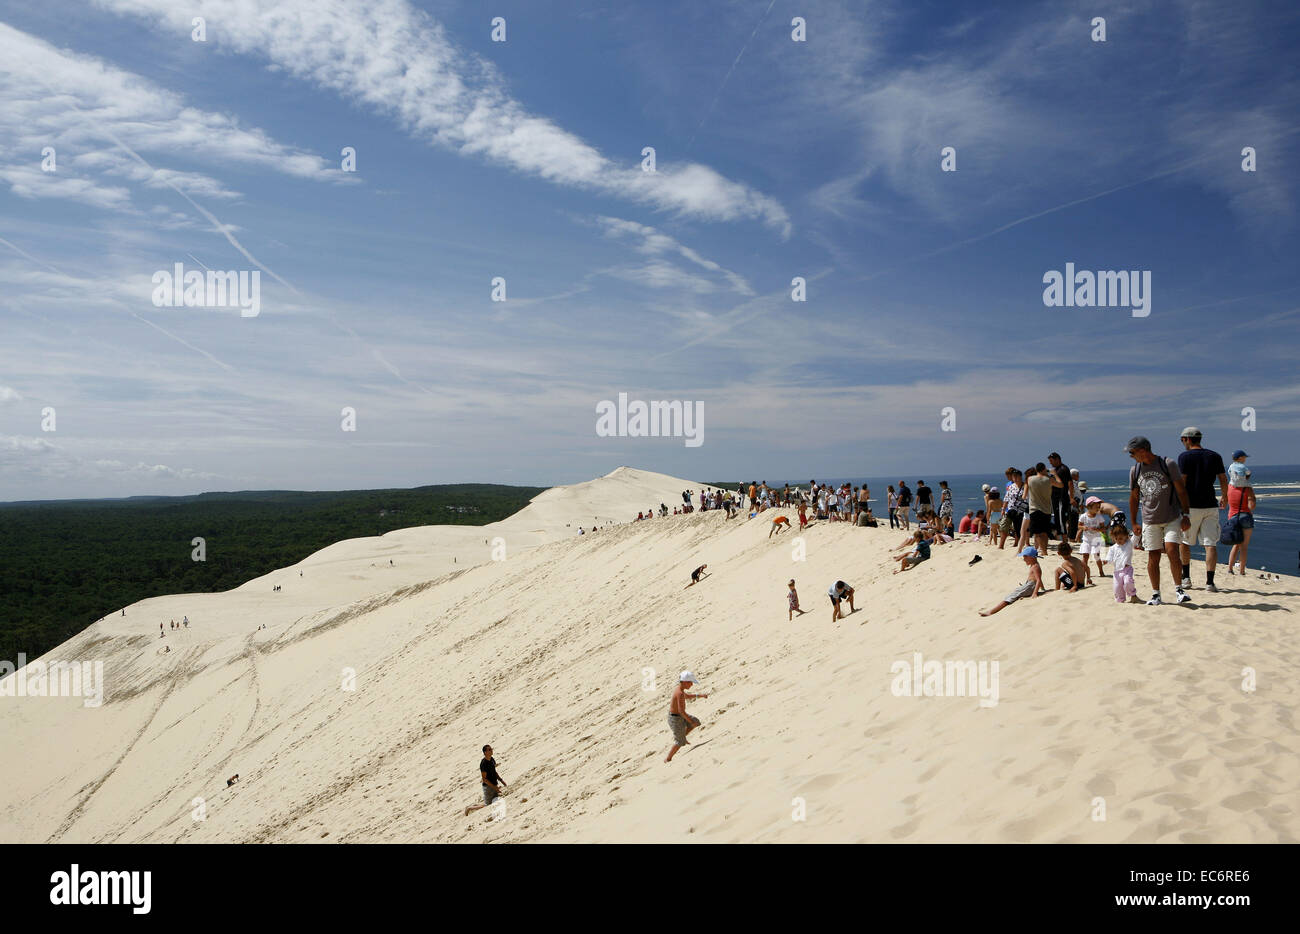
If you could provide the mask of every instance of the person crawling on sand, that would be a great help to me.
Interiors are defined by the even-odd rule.
[[[1042,576],[1041,569],[1038,563],[1038,550],[1032,546],[1027,546],[1019,553],[1029,568],[1029,579],[990,610],[980,612],[980,616],[991,616],[1018,600],[1025,597],[1034,598],[1046,590],[1040,590],[1042,583]]]
[[[1059,590],[1063,587],[1070,592],[1076,592],[1091,583],[1089,570],[1085,564],[1072,554],[1072,549],[1068,542],[1062,541],[1057,548],[1057,552],[1063,563],[1055,569],[1054,575],[1055,589]]]
[[[774,534],[790,529],[790,524],[789,520],[786,516],[778,515],[772,521],[772,527],[769,533],[769,538]]]
[[[669,763],[678,750],[689,743],[686,737],[691,731],[701,725],[699,719],[686,712],[686,701],[690,699],[707,698],[709,694],[690,694],[685,690],[699,682],[689,669],[680,674],[678,683],[673,692],[668,717],[668,723],[675,742],[664,761]]]
[[[700,581],[704,577],[708,576],[703,573],[707,567],[707,565],[702,565],[691,573],[691,583],[687,585],[687,589]]]
[[[466,817],[472,812],[492,804],[495,799],[504,793],[502,786],[508,785],[497,773],[492,747],[487,745],[482,747],[483,758],[480,763],[481,786],[485,804],[469,806],[464,811]]]

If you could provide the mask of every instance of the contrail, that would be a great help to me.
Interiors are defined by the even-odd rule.
[[[722,92],[748,46],[767,17],[775,4],[776,0],[771,0],[767,9],[759,20],[750,36],[744,43],[716,92],[704,116],[688,141],[686,151],[690,149],[700,130],[711,115]]]
[[[152,327],[189,349],[204,356],[227,371],[234,372],[234,368],[218,359],[210,353],[188,342],[136,313],[119,300],[115,298],[109,298],[113,302],[123,306],[132,317]],[[70,279],[77,279],[49,263],[39,260],[6,239],[0,237],[0,242],[21,256],[34,264],[44,267],[60,275]]]
[[[122,149],[160,180],[188,202],[191,206],[205,217],[228,241],[236,249],[251,263],[275,279],[296,295],[300,294],[296,288],[258,260],[235,238],[218,218],[195,201],[171,181],[165,173],[160,173],[141,156],[123,142],[106,126],[100,125],[99,129]],[[85,113],[74,107],[78,113]]]

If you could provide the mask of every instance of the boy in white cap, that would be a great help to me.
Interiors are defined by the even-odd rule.
[[[994,614],[1020,599],[1025,598],[1035,598],[1039,595],[1042,584],[1042,575],[1041,568],[1038,563],[1039,552],[1034,546],[1028,546],[1021,551],[1020,555],[1029,569],[1029,579],[1008,595],[994,607],[987,611],[980,611],[980,616],[989,616]]]
[[[708,698],[708,694],[691,694],[686,692],[687,686],[697,684],[696,676],[689,670],[681,672],[678,683],[674,690],[670,704],[670,711],[668,715],[668,722],[675,742],[664,761],[669,763],[680,747],[689,744],[686,738],[688,733],[700,725],[699,719],[687,713],[686,704],[687,699]]]

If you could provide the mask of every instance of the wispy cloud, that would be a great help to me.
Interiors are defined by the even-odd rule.
[[[512,95],[500,71],[490,62],[458,47],[437,20],[405,0],[326,5],[308,0],[200,0],[181,9],[168,0],[98,0],[102,6],[121,13],[147,16],[178,36],[187,34],[192,16],[201,15],[212,25],[208,40],[236,52],[266,59],[276,68],[391,116],[416,138],[559,184],[595,191],[682,216],[713,221],[755,220],[788,237],[792,226],[785,208],[775,199],[699,163],[677,164],[665,159],[654,174],[641,171],[639,150],[618,161],[546,117],[534,114]]]

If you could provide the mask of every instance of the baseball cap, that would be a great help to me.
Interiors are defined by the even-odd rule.
[[[1087,498],[1085,502],[1085,506],[1090,505],[1101,502],[1100,497],[1092,496]]]
[[[1180,435],[1180,438],[1202,438],[1202,431],[1196,427],[1190,426],[1183,429]]]
[[[679,678],[679,682],[698,683],[694,674],[689,669],[681,672]]]
[[[1241,457],[1248,457],[1249,455],[1244,451],[1239,449],[1234,452],[1231,459],[1235,459]]]
[[[1022,557],[1030,557],[1037,558],[1039,554],[1036,548],[1032,546],[1024,548],[1020,555]]]
[[[1128,453],[1134,450],[1140,449],[1151,450],[1151,443],[1145,436],[1135,436],[1124,446],[1124,451]]]

